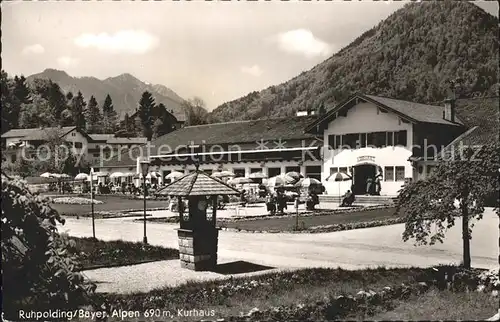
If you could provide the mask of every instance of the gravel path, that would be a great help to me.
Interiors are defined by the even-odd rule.
[[[461,227],[458,223],[447,232],[444,244],[415,247],[411,241],[406,243],[400,238],[404,228],[404,224],[321,234],[297,234],[245,233],[229,231],[221,231],[219,237],[219,262],[237,260],[279,268],[332,267],[342,267],[348,269],[379,266],[427,266],[441,264],[460,263],[462,255]],[[498,268],[499,218],[490,207],[485,213],[483,220],[477,222],[473,229],[471,245],[472,265],[477,267]],[[96,237],[105,240],[113,240],[120,239],[140,242],[143,236],[142,223],[136,222],[129,218],[96,220]],[[176,228],[178,224],[147,223],[147,237],[151,244],[177,248],[178,244]],[[207,274],[182,270],[181,276],[168,274],[181,271],[179,261],[172,261],[172,270],[152,268],[146,283],[168,283],[172,285],[189,280],[192,273],[203,277]],[[82,237],[92,236],[92,227],[91,220],[87,218],[82,219],[68,218],[66,224],[59,229],[74,236]],[[133,273],[132,267],[108,269],[106,278],[96,275],[104,281],[111,281],[115,272],[123,272],[120,280],[142,278],[142,273]],[[148,267],[162,264],[149,263],[144,265],[146,273]],[[121,291],[120,287],[107,286],[117,291]],[[101,284],[97,290],[103,290],[106,284]],[[136,285],[128,291],[135,288],[139,289],[141,285]],[[117,280],[111,284],[122,283]]]
[[[159,288],[168,286],[173,287],[181,285],[191,281],[202,281],[228,279],[232,277],[239,277],[256,275],[285,270],[284,268],[278,269],[272,269],[249,273],[233,274],[221,274],[207,271],[201,272],[197,272],[180,268],[180,262],[177,260],[166,260],[142,264],[112,268],[106,268],[84,271],[83,274],[98,285],[97,292],[110,292],[123,294],[137,292],[147,292]],[[220,260],[219,263],[233,262],[231,260]]]

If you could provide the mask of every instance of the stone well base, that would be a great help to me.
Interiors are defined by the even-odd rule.
[[[214,270],[217,265],[217,255],[218,229],[213,229],[205,230],[196,232],[196,231],[185,229],[178,229],[179,251],[181,264],[181,268],[185,268],[198,271],[207,270]]]

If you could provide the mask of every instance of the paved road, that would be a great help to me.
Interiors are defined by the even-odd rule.
[[[404,224],[331,233],[315,234],[273,234],[241,233],[221,230],[219,240],[219,259],[237,259],[279,268],[324,267],[337,267],[354,268],[383,265],[388,266],[427,266],[442,263],[460,263],[462,248],[460,221],[448,232],[444,244],[414,247],[412,242],[405,243],[401,240]],[[492,268],[498,267],[499,245],[499,219],[492,209],[487,209],[483,220],[477,222],[473,230],[471,246],[472,264],[477,267]],[[126,218],[96,220],[96,237],[105,240],[121,239],[131,241],[142,241],[143,225]],[[178,248],[176,224],[147,223],[147,237],[151,244]],[[90,219],[80,219],[68,218],[66,224],[59,230],[74,236],[92,236],[92,227]]]

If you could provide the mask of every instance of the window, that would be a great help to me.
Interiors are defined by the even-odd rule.
[[[405,130],[401,131],[399,131],[394,133],[395,145],[398,146],[398,145],[405,146],[407,145],[407,131]]]
[[[307,177],[310,177],[319,180],[321,180],[321,166],[306,166],[305,173]]]
[[[75,137],[77,135],[75,134],[77,133],[73,132],[72,131],[71,136]]]
[[[250,170],[250,174],[251,173],[261,172],[261,168],[251,168]]]
[[[394,167],[392,166],[386,166],[384,170],[385,175],[384,176],[384,181],[394,181]]]
[[[378,148],[384,147],[386,144],[386,132],[374,132],[373,135],[373,146],[377,147]]]
[[[394,132],[386,132],[386,145],[388,146],[392,146],[394,145],[394,141],[393,136],[394,136]]]
[[[368,142],[369,142],[371,133],[361,133],[360,136],[359,141],[357,145],[358,146],[362,148],[367,146],[367,139],[368,137]],[[369,144],[371,143],[368,143]]]
[[[300,171],[300,167],[296,166],[289,166],[285,168],[285,171],[286,173],[291,172],[297,172],[299,173]]]
[[[344,148],[351,149],[355,149],[358,141],[359,141],[359,134],[355,133],[353,134],[346,134],[342,136],[342,147]]]
[[[429,175],[429,176],[433,174],[433,172],[436,167],[437,166],[432,165],[428,165],[427,168],[427,175]]]
[[[330,170],[330,175],[332,175],[336,173],[337,173],[339,168],[337,167],[331,167]]]
[[[339,135],[329,135],[328,138],[328,145],[333,149],[339,149],[341,146],[341,136]]]
[[[396,167],[395,176],[395,181],[404,181],[405,175],[405,167],[398,166]]]
[[[347,167],[340,167],[338,171],[342,173],[343,173],[347,174],[348,172],[347,171]]]
[[[74,144],[75,148],[82,148],[83,146],[82,142],[75,142]]]
[[[334,149],[335,149],[335,141],[336,135],[329,135],[328,138],[328,146]]]
[[[99,157],[99,153],[95,153],[94,152],[93,157],[98,158]]]
[[[11,157],[11,162],[14,163],[17,161],[17,155],[13,154]]]
[[[281,171],[281,168],[268,168],[268,176],[269,178],[280,175]]]
[[[245,177],[245,169],[241,168],[236,168],[234,169],[233,170],[234,175],[235,173],[235,177]]]

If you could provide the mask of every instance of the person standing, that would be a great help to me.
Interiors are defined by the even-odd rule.
[[[371,195],[372,193],[373,178],[372,177],[368,177],[366,183],[366,193],[367,195]]]

